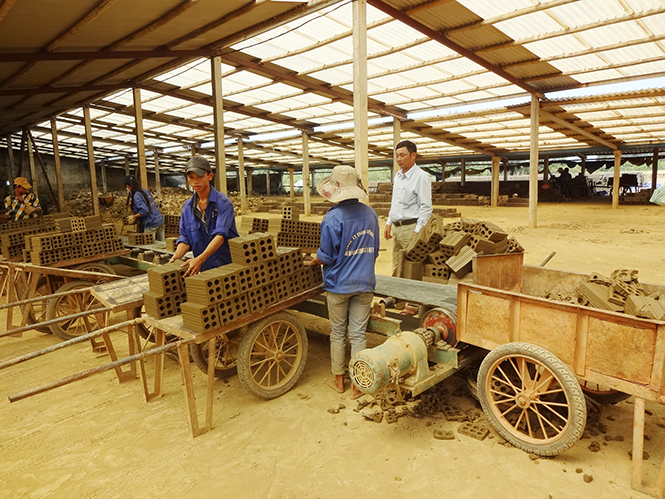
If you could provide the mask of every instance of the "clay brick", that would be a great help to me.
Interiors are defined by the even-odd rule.
[[[160,294],[170,294],[182,292],[184,289],[184,275],[187,269],[182,266],[182,262],[178,261],[152,267],[147,272],[150,291]]]
[[[451,271],[447,264],[443,263],[440,265],[425,265],[424,270],[423,279],[424,281],[424,277],[431,277],[435,278],[440,281],[448,281]]]
[[[164,295],[150,291],[143,293],[143,296],[146,313],[151,316],[159,319],[169,317],[176,315],[176,307],[171,295]]]
[[[198,332],[203,332],[219,328],[220,324],[218,304],[206,305],[194,303],[188,301],[181,304],[181,308],[183,320],[183,326]]]
[[[218,310],[220,325],[223,325],[245,317],[251,313],[251,309],[246,294],[242,294],[221,302],[218,306]]]
[[[471,238],[471,234],[465,232],[457,231],[452,231],[454,232],[449,232],[444,236],[439,245],[441,251],[445,253],[452,253],[452,256],[457,255],[462,248],[468,243]]]
[[[403,271],[402,277],[406,279],[418,280],[422,280],[423,275],[424,267],[423,263],[409,261],[405,261],[403,267]]]
[[[190,302],[203,305],[208,304],[218,303],[238,294],[239,291],[237,281],[237,277],[233,270],[227,269],[228,265],[223,267],[211,269],[200,273],[194,276],[185,278],[185,287]]]
[[[274,258],[276,254],[273,236],[269,234],[261,233],[248,234],[250,235],[229,239],[229,246],[233,263],[244,265],[251,265],[269,259]]]
[[[459,253],[446,261],[446,263],[456,277],[461,278],[462,277],[472,270],[472,265],[473,257],[477,254],[472,249],[467,246],[465,246],[460,249]]]

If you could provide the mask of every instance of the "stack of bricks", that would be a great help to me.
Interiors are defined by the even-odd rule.
[[[0,241],[2,256],[7,259],[18,257],[25,257],[26,241],[29,236],[36,234],[53,231],[55,227],[56,216],[60,214],[48,215],[42,217],[30,218],[14,222],[10,222],[0,225]]]
[[[128,237],[128,243],[130,246],[134,246],[149,245],[154,243],[154,233],[129,233],[127,237]]]
[[[175,252],[176,247],[177,237],[167,237],[166,239],[165,237],[166,246],[166,250],[168,251]]]
[[[287,247],[296,247],[300,248],[304,251],[314,251],[320,247],[320,223],[316,222],[295,221],[291,220],[282,219],[280,220],[269,220],[269,232],[277,235],[277,245]]]
[[[648,294],[638,280],[636,270],[616,269],[608,278],[598,274],[593,274],[576,289],[576,303],[586,306],[614,312],[620,312],[639,317],[658,320],[665,320],[665,296],[659,292]]]
[[[116,234],[114,224],[102,224],[100,216],[80,218],[66,218],[55,220],[60,232],[26,237],[25,246],[25,260],[35,265],[45,265],[101,255],[117,253],[123,250],[124,246],[121,240]]]
[[[164,228],[166,237],[178,237],[180,229],[179,227],[180,223],[180,215],[164,215]]]
[[[229,244],[233,263],[205,271],[183,280],[188,300],[180,305],[183,318],[183,326],[194,331],[203,332],[218,328],[321,285],[323,277],[319,266],[304,266],[301,250],[297,248],[275,248],[273,235],[263,233],[257,233],[246,236],[230,239]]]
[[[145,308],[147,314],[159,319],[176,315],[181,313],[181,306],[187,299],[184,280],[184,274],[186,270],[181,261],[175,262],[153,267],[147,271],[149,284],[149,291],[143,294]]]
[[[472,271],[473,258],[477,254],[493,254],[523,252],[523,248],[513,237],[509,237],[505,231],[491,222],[464,219],[444,226],[437,216],[432,215],[428,223],[411,242],[405,253],[402,277],[445,284],[462,278]]]

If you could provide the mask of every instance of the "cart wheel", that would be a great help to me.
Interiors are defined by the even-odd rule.
[[[96,308],[101,308],[101,304],[92,296],[89,290],[66,296],[57,297],[49,300],[46,312],[46,316],[47,320],[52,320]],[[87,316],[74,319],[63,320],[63,322],[54,324],[50,326],[51,332],[63,340],[69,340],[87,333],[99,328],[100,326],[95,315],[93,314]],[[61,292],[69,291],[75,289],[85,289],[91,286],[91,281],[72,281],[63,285],[59,290]]]
[[[46,321],[46,312],[48,301],[41,301],[39,302],[33,302],[30,312],[27,319],[27,324],[34,325]],[[51,294],[47,285],[47,281],[44,277],[40,277],[37,285],[35,297],[44,296]],[[47,326],[42,326],[36,325],[34,329],[40,332],[47,333],[51,333],[51,329]],[[29,288],[24,290],[21,300],[28,300]],[[28,306],[24,305],[21,308],[21,313],[24,314],[27,307]]]
[[[595,401],[601,404],[608,404],[613,405],[629,398],[630,394],[618,391],[596,383],[586,381],[582,379],[577,379],[581,387],[585,394],[590,397]]]
[[[237,373],[237,362],[240,339],[247,328],[239,328],[216,338],[216,350],[215,377],[220,378],[227,378]],[[200,344],[190,344],[190,353],[196,365],[206,374],[208,370],[208,364],[209,342],[207,341]]]
[[[554,456],[570,448],[582,435],[586,421],[586,406],[584,396],[575,376],[555,355],[540,347],[525,343],[507,343],[490,352],[481,363],[478,375],[478,393],[482,408],[499,434],[515,446],[527,452],[542,456]]]
[[[260,398],[271,399],[282,395],[295,385],[304,368],[308,350],[308,340],[304,327],[296,317],[287,312],[278,312],[251,325],[248,331],[240,340],[237,363],[239,379],[247,391]]]
[[[92,262],[88,263],[82,264],[74,268],[77,270],[91,272],[95,272],[108,274],[115,275],[117,274],[115,270],[109,265],[104,263],[98,262]]]
[[[150,326],[145,323],[137,323],[137,327],[139,335],[150,342],[155,343],[156,339],[154,332],[154,327]],[[179,339],[176,335],[172,334],[166,333],[165,338],[165,342],[167,343],[175,341]],[[135,310],[136,318],[141,317],[145,312],[145,307],[137,307]]]

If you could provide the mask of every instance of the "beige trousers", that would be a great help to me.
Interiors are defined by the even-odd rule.
[[[400,250],[406,250],[413,236],[416,226],[415,222],[414,224],[397,227],[393,224],[391,232],[393,240],[392,276],[397,277],[402,277],[397,275],[399,264],[399,256]]]

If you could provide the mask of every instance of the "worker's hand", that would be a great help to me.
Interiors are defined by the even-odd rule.
[[[188,266],[188,268],[183,277],[188,277],[196,275],[200,272],[201,267],[206,260],[199,256],[191,259],[183,264]]]
[[[392,237],[391,231],[392,227],[392,225],[386,225],[384,231],[384,236],[386,240],[390,240]]]
[[[418,237],[418,233],[414,231],[412,235],[412,239],[416,239],[414,238]]]
[[[318,266],[323,265],[323,263],[316,255],[312,260],[306,261],[304,263],[305,266]]]
[[[26,206],[24,209],[25,213],[28,215],[30,215],[36,211],[36,208],[30,206]]]
[[[126,219],[126,223],[127,225],[131,225],[135,224],[136,220],[137,219],[133,216],[135,215],[129,215]]]

